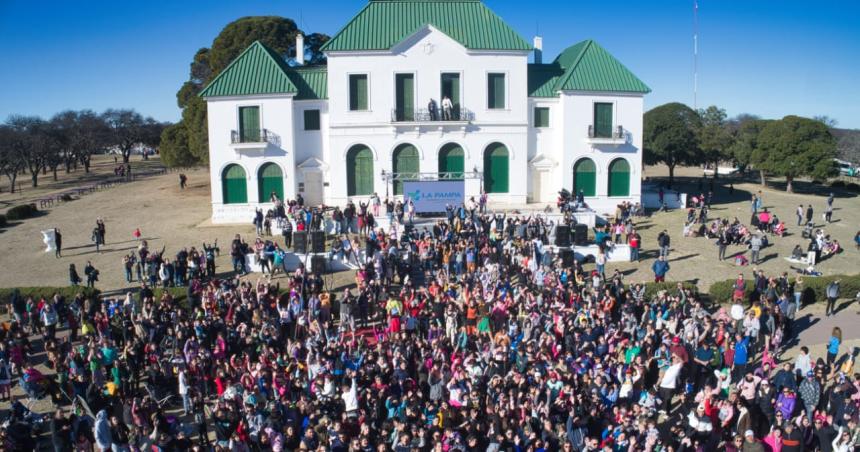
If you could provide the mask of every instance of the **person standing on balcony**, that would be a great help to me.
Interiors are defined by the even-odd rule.
[[[428,111],[430,116],[430,120],[433,121],[438,121],[438,108],[437,104],[435,100],[431,98],[428,104]]]
[[[448,96],[444,96],[442,102],[443,120],[452,120],[453,104],[451,100]]]

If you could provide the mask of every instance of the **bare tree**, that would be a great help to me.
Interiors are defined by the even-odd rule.
[[[147,122],[152,121],[151,118],[144,119],[142,115],[133,110],[125,109],[108,109],[102,114],[102,118],[109,128],[108,143],[118,149],[123,158],[123,163],[128,163],[132,151],[135,146],[142,143],[146,140],[148,129]]]

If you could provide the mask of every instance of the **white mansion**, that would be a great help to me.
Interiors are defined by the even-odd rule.
[[[213,223],[248,222],[255,207],[268,205],[273,192],[282,200],[301,194],[308,204],[340,205],[378,193],[381,198],[402,193],[402,179],[464,179],[467,197],[486,191],[492,203],[551,203],[561,188],[584,192],[587,204],[599,211],[612,211],[622,201],[639,202],[642,158],[643,96],[651,90],[595,41],[587,40],[570,46],[549,63],[542,62],[540,37],[530,44],[478,0],[372,0],[323,47],[328,64],[313,66],[289,66],[283,57],[259,42],[253,43],[201,92],[208,104]]]

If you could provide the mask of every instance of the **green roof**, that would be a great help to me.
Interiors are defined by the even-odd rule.
[[[556,60],[556,62],[566,68],[566,72],[556,85],[557,90],[626,92],[639,93],[647,93],[652,90],[608,52],[594,41],[587,40],[573,46],[562,52]]]
[[[566,72],[560,65],[554,63],[552,64],[528,64],[528,97],[557,97],[557,92],[555,86],[562,75]]]
[[[298,90],[287,74],[290,69],[282,57],[273,50],[256,40],[207,85],[199,95],[203,97],[236,96],[270,94],[296,93]]]
[[[294,100],[310,100],[327,99],[327,66],[308,66],[310,67],[292,68],[286,73],[290,79],[297,88],[298,92]]]
[[[426,25],[431,25],[469,49],[478,50],[532,50],[532,46],[479,0],[372,0],[342,29],[322,47],[322,51],[343,51],[386,50],[391,48]]]

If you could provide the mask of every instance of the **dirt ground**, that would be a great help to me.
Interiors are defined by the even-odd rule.
[[[15,222],[0,232],[0,239],[6,251],[0,255],[0,286],[62,286],[68,284],[68,266],[73,262],[80,271],[89,260],[100,270],[99,288],[112,291],[137,286],[125,282],[121,258],[137,247],[131,231],[139,227],[153,250],[166,247],[166,256],[172,256],[182,247],[199,246],[204,241],[226,245],[237,232],[249,241],[253,240],[253,226],[248,225],[212,226],[207,222],[211,212],[207,170],[188,170],[189,184],[185,190],[179,190],[178,173],[156,176],[84,195],[80,199],[55,205],[36,218]],[[798,204],[813,204],[817,224],[844,246],[845,252],[819,263],[818,269],[826,274],[855,273],[860,269],[860,255],[853,244],[853,236],[860,228],[860,199],[847,192],[836,193],[834,222],[824,226],[820,213],[824,210],[826,192],[809,184],[798,183],[801,193],[789,194],[774,188],[762,189],[764,205],[788,223],[787,237],[773,239],[773,244],[762,251],[763,262],[759,267],[769,274],[792,270],[793,265],[784,259],[796,244],[807,245],[795,223],[794,210]],[[703,238],[686,238],[682,236],[684,210],[653,213],[637,222],[637,228],[643,237],[643,260],[639,263],[608,264],[607,273],[619,268],[631,282],[652,280],[651,265],[656,255],[656,237],[660,231],[667,230],[672,238],[668,279],[694,281],[704,290],[715,281],[733,278],[740,272],[749,274],[753,267],[736,267],[732,260],[717,261],[717,249],[711,240]],[[751,194],[762,188],[757,184],[735,181],[731,195],[728,187],[717,185],[711,217],[737,217],[746,224],[750,218],[749,200]],[[63,257],[59,259],[44,251],[40,231],[58,227],[63,235]],[[679,182],[675,185],[692,192],[697,189],[698,168],[677,169]],[[99,216],[105,220],[107,245],[97,253],[91,239],[91,232]],[[223,252],[217,263],[219,272],[229,268],[229,257]],[[335,285],[348,283],[353,277],[346,272],[335,275]],[[655,167],[647,170],[649,178],[665,176],[665,168]],[[113,160],[99,161],[98,170],[111,169]],[[740,247],[729,248],[728,256],[746,251]],[[9,194],[5,191],[0,197],[0,203],[9,203]],[[65,187],[75,184],[62,175],[61,182]],[[490,206],[502,211],[505,206]],[[50,184],[41,190],[51,191]],[[31,199],[44,195],[30,194]]]

